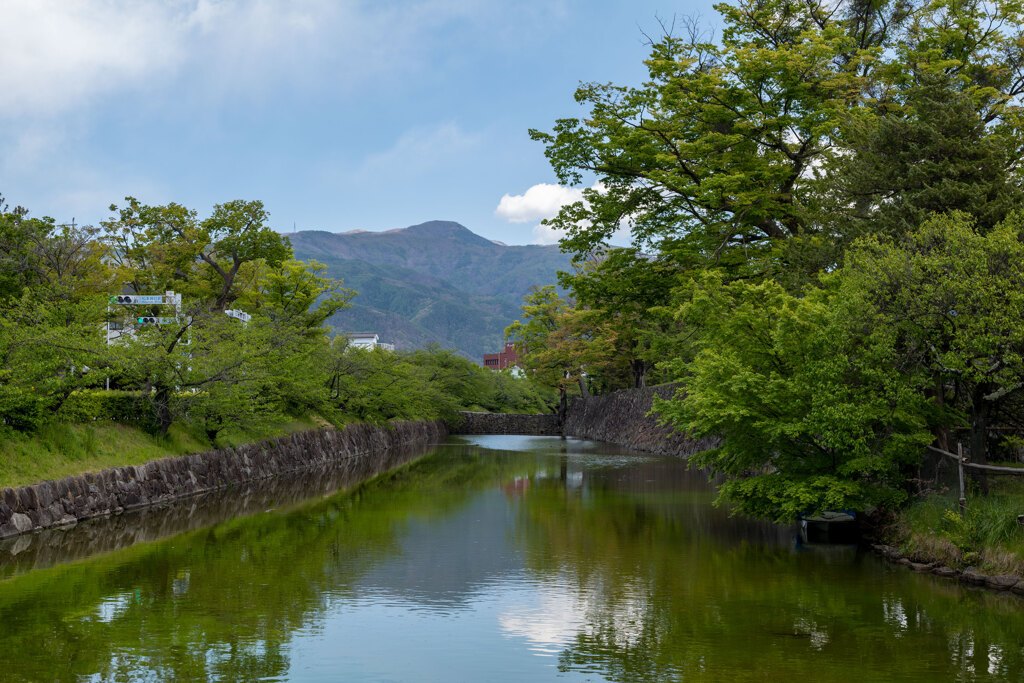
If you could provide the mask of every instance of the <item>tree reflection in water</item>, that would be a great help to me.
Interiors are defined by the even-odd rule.
[[[689,472],[676,460],[629,455],[572,440],[484,438],[459,441],[361,485],[322,473],[131,517],[108,520],[69,531],[0,543],[0,556],[8,556],[0,586],[0,668],[6,680],[280,680],[305,678],[294,652],[331,637],[340,622],[351,632],[377,630],[390,639],[381,646],[411,659],[421,678],[439,680],[463,670],[486,672],[481,678],[521,680],[530,661],[550,662],[550,675],[630,681],[686,679],[901,680],[1007,680],[1024,673],[1024,608],[1019,600],[904,571],[848,548],[794,548],[790,529],[744,521],[710,505],[713,493],[700,473]],[[331,641],[319,649],[336,678],[356,677],[359,670],[344,668],[362,655],[353,643]],[[409,643],[436,636],[440,626],[463,629],[435,653],[409,652]],[[374,603],[394,622],[372,623]]]

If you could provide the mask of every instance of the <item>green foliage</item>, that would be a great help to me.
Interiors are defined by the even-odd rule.
[[[874,220],[911,229],[931,211],[953,208],[984,212],[987,226],[995,223],[1020,196],[1013,174],[1020,149],[1021,6],[1014,0],[994,2],[800,2],[796,0],[740,0],[714,6],[722,20],[721,40],[714,40],[693,22],[654,40],[646,62],[649,78],[640,88],[588,82],[577,89],[576,98],[587,110],[584,117],[557,120],[551,132],[530,131],[531,137],[545,144],[548,159],[562,183],[597,182],[579,202],[565,207],[549,224],[565,231],[562,248],[583,258],[592,254],[626,223],[637,246],[649,251],[684,249],[703,262],[744,277],[773,274],[794,287],[807,283],[817,270],[837,266],[849,237],[874,228]]]
[[[691,375],[679,400],[658,403],[657,411],[679,427],[725,438],[721,448],[695,456],[695,462],[732,475],[721,494],[748,513],[782,520],[803,512],[891,505],[903,498],[900,489],[904,473],[938,431],[969,423],[972,429],[972,459],[985,462],[988,416],[1024,386],[1024,259],[1019,220],[1015,216],[981,236],[963,214],[937,216],[899,242],[870,238],[854,244],[842,269],[822,278],[823,286],[797,298],[775,283],[725,282],[716,274],[705,274],[679,313],[684,322],[701,327],[699,351],[692,362],[675,362]]]
[[[498,412],[542,412],[549,406],[543,394],[527,380],[513,377],[508,373],[496,373],[481,367],[449,350],[433,347],[408,353],[350,348],[342,339],[335,339],[329,355],[327,414],[339,419],[348,415],[360,420],[381,423],[394,419],[423,420],[443,419],[452,421],[461,410],[488,410]]]
[[[551,134],[531,130],[531,137],[547,144],[547,155],[562,182],[580,182],[583,172],[596,174],[602,187],[586,191],[584,201],[565,208],[551,223],[569,232],[563,246],[574,253],[586,254],[610,236],[627,216],[637,242],[657,246],[664,240],[685,240],[689,246],[726,264],[737,265],[762,252],[771,241],[796,236],[812,228],[812,210],[820,190],[813,169],[833,156],[832,138],[846,109],[864,85],[860,71],[871,63],[874,48],[887,38],[886,21],[898,28],[904,16],[898,5],[848,6],[835,13],[816,3],[775,0],[716,6],[726,24],[719,43],[713,42],[694,25],[684,37],[667,35],[653,43],[647,65],[650,79],[639,89],[590,82],[579,87],[575,97],[589,109],[585,120],[560,119]],[[854,32],[857,19],[863,23],[868,42],[859,42]]]
[[[693,463],[731,475],[720,491],[723,498],[735,502],[743,513],[780,520],[829,509],[859,509],[896,503],[903,498],[901,468],[915,461],[923,444],[930,442],[928,401],[905,383],[897,370],[898,355],[890,336],[861,331],[862,311],[834,287],[794,297],[777,284],[723,283],[721,277],[708,273],[680,312],[684,319],[703,326],[698,354],[685,368],[692,374],[679,399],[655,402],[655,410],[667,421],[700,434],[722,436],[722,447],[693,456]]]
[[[114,204],[109,208],[118,215],[104,223],[106,241],[123,281],[131,283],[133,291],[140,293],[174,290],[205,302],[211,300],[215,310],[226,310],[240,295],[245,283],[243,269],[260,262],[276,269],[292,255],[289,241],[266,225],[269,217],[261,202],[237,200],[215,205],[209,218],[200,220],[196,211],[174,203],[163,206],[144,205],[132,197],[126,197],[126,205],[120,209]]]
[[[915,230],[932,215],[958,211],[971,215],[983,234],[1003,220],[1024,198],[1012,171],[1021,152],[1017,129],[1007,126],[988,127],[974,95],[959,88],[959,79],[948,73],[931,74],[924,72],[880,115],[867,115],[849,124],[853,153],[836,166],[834,184],[854,200],[842,232],[848,242],[858,235],[871,234],[901,237]]]
[[[104,315],[103,297],[91,296],[79,300],[69,299],[44,300],[35,298],[33,288],[27,288],[20,298],[9,300],[0,306],[0,422],[22,430],[31,430],[51,418],[54,411],[77,389],[96,385],[103,381],[102,367],[108,363],[108,354],[101,337],[100,321]]]
[[[653,41],[643,86],[585,83],[575,92],[586,116],[557,121],[550,133],[534,131],[562,183],[597,182],[549,223],[566,234],[561,247],[589,267],[563,278],[576,295],[576,309],[560,311],[560,329],[578,339],[605,339],[604,359],[659,360],[661,370],[686,385],[678,398],[655,406],[679,430],[723,437],[722,446],[693,460],[729,476],[720,492],[743,512],[776,520],[825,509],[894,505],[904,498],[903,483],[923,444],[970,424],[972,458],[985,462],[989,427],[999,418],[1020,424],[1024,335],[1022,221],[1015,213],[1024,202],[1017,167],[1024,141],[1022,114],[1022,6],[1017,1],[839,3],[741,0],[715,6],[724,23],[720,41],[702,35],[695,23]],[[608,250],[606,241],[626,224],[631,229],[635,251]]]
[[[1024,380],[1024,221],[1018,213],[981,235],[970,217],[962,213],[934,217],[899,242],[869,238],[854,246],[840,275],[843,296],[858,301],[866,313],[864,322],[892,336],[904,376],[922,391],[930,391],[935,401],[950,413],[942,426],[971,425],[971,456],[977,462],[985,463],[988,449],[988,427],[993,416],[1019,394]]]
[[[572,307],[558,295],[553,285],[546,285],[523,297],[522,320],[517,320],[505,330],[506,338],[514,342],[519,363],[530,379],[540,385],[557,389],[559,393],[558,415],[560,421],[564,419],[567,408],[567,398],[571,388],[578,383],[582,386],[585,369],[591,360],[609,357],[607,351],[598,347],[609,342],[610,336],[595,336],[579,310]]]
[[[136,422],[148,420],[151,416],[147,399],[139,392],[133,392],[113,390],[86,389],[76,391],[68,396],[58,412],[58,420],[69,422],[89,422],[99,420],[105,420],[123,422]]]
[[[678,337],[680,330],[672,313],[673,291],[687,283],[687,269],[693,265],[686,262],[685,252],[665,253],[655,257],[645,255],[632,248],[612,248],[604,251],[585,263],[578,263],[575,273],[559,273],[559,283],[571,290],[576,302],[580,332],[589,338],[585,371],[590,389],[612,390],[631,386],[646,387],[648,374]]]

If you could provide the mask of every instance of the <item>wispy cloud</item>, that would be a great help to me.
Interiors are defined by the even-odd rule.
[[[83,99],[129,83],[135,83],[171,68],[184,58],[180,42],[181,24],[178,11],[160,3],[132,2],[87,2],[83,0],[13,0],[4,4],[0,33],[0,89],[5,95],[0,101],[0,116],[62,111],[80,105]]]
[[[457,123],[447,122],[433,126],[417,126],[402,133],[389,148],[368,156],[359,167],[357,174],[375,180],[398,176],[414,176],[447,163],[451,159],[479,146],[483,138],[481,134],[464,131]]]
[[[280,84],[336,89],[374,81],[384,75],[414,74],[426,67],[425,54],[439,45],[440,28],[456,23],[474,27],[497,11],[482,1],[423,0],[399,3],[387,2],[317,0],[68,0],[6,0],[0,19],[0,87],[0,117],[54,115],[81,107],[105,95],[126,90],[156,91],[172,79],[184,79],[186,90],[201,90],[211,96],[272,92]]]

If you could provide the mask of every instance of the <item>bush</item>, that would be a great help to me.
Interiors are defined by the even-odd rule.
[[[152,421],[152,410],[144,394],[140,392],[94,390],[84,390],[72,393],[57,412],[57,418],[62,421],[71,422],[88,422],[96,420],[129,421]]]

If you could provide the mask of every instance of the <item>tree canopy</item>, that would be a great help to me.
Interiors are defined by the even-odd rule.
[[[967,156],[986,156],[992,164],[975,175],[1013,172],[1020,145],[1018,100],[1024,86],[1020,30],[1021,6],[1015,2],[805,2],[794,0],[742,0],[736,4],[715,5],[725,26],[718,41],[692,22],[653,41],[647,65],[649,78],[640,88],[598,83],[581,84],[575,98],[588,109],[585,119],[560,119],[550,133],[531,129],[531,136],[542,143],[560,181],[575,184],[592,175],[599,184],[585,191],[583,200],[564,208],[550,223],[567,234],[562,246],[576,254],[590,254],[623,225],[629,226],[638,247],[657,250],[683,243],[709,264],[744,271],[764,272],[767,255],[782,241],[804,241],[818,234],[833,239],[835,214],[843,213],[853,197],[829,177],[831,169],[863,145],[864,126],[884,138],[896,132],[876,122],[900,115],[923,122],[918,131],[937,124],[948,135],[956,124],[967,139],[951,141]],[[960,121],[929,121],[929,86],[937,81],[971,112],[959,111]],[[985,141],[980,150],[966,149],[971,139]]]
[[[660,417],[681,430],[722,437],[722,446],[693,460],[728,477],[721,493],[747,513],[780,520],[823,509],[890,507],[905,498],[908,476],[932,439],[944,446],[965,429],[974,459],[984,463],[993,447],[993,426],[1024,428],[1018,355],[1024,341],[1019,308],[1022,189],[1024,58],[1023,5],[1015,0],[910,0],[856,1],[739,0],[715,5],[724,27],[719,37],[704,33],[696,21],[670,25],[651,44],[644,84],[584,83],[575,91],[585,115],[557,120],[550,131],[533,130],[561,183],[587,184],[582,200],[566,206],[548,224],[563,232],[562,249],[574,255],[576,270],[559,277],[574,304],[561,309],[543,338],[587,340],[588,368],[632,365],[632,381],[609,369],[591,386],[605,390],[644,383],[652,364],[660,377],[682,383],[676,398],[655,405]],[[625,227],[632,233],[631,248],[611,247],[608,240]],[[582,367],[583,346],[560,345],[573,367]],[[524,306],[524,331],[536,300]]]
[[[437,348],[406,353],[364,352],[349,348],[345,337],[333,337],[325,322],[357,294],[325,275],[322,264],[293,260],[288,240],[270,228],[268,213],[259,201],[234,200],[215,206],[207,218],[177,203],[151,207],[131,197],[101,229],[61,224],[0,203],[0,428],[31,432],[47,422],[100,419],[131,419],[163,435],[176,423],[213,443],[228,433],[257,433],[271,423],[295,416],[330,421],[451,418],[460,409],[543,411],[553,402],[548,393],[509,375],[490,372],[451,352]],[[144,296],[157,303],[123,303],[124,294]]]

